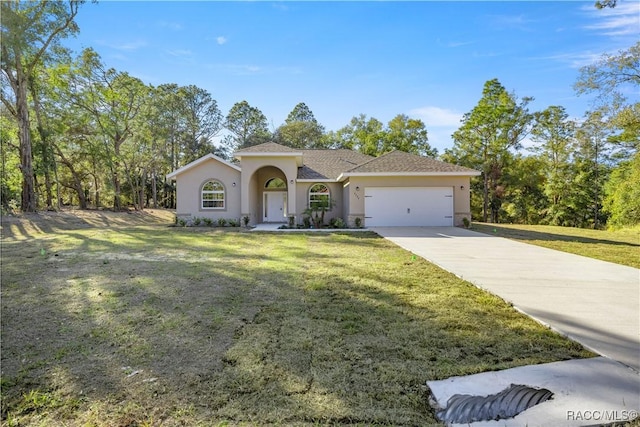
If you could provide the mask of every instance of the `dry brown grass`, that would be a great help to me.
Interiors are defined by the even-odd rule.
[[[2,224],[2,418],[5,425],[130,426],[233,425],[428,425],[437,423],[427,403],[426,381],[528,364],[591,356],[586,350],[516,312],[509,305],[371,233],[335,234],[277,234],[168,227],[171,217],[101,213],[107,218],[33,219]]]

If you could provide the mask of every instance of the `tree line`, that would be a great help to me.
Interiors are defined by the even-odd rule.
[[[437,158],[438,152],[429,145],[427,128],[423,122],[400,113],[386,124],[360,113],[338,131],[326,131],[303,101],[296,105],[281,125],[270,130],[266,115],[246,101],[236,102],[224,116],[210,92],[193,85],[183,86],[169,83],[151,87],[126,72],[106,67],[97,53],[89,47],[76,56],[60,44],[63,39],[80,31],[74,21],[82,2],[32,2],[2,1],[2,102],[0,114],[0,137],[3,168],[0,184],[3,210],[20,208],[23,212],[60,208],[62,204],[115,208],[175,207],[175,187],[164,175],[210,152],[228,160],[235,150],[270,141],[297,148],[349,148],[375,157],[395,149]],[[496,78],[485,83],[478,105],[462,117],[460,128],[452,135],[453,147],[439,156],[443,160],[477,169],[483,173],[472,182],[472,209],[474,218],[492,222],[542,223],[582,227],[625,226],[640,223],[640,163],[637,152],[640,129],[640,103],[626,100],[626,89],[640,86],[640,42],[616,56],[606,55],[598,62],[581,70],[576,86],[577,93],[597,92],[599,104],[581,120],[570,119],[562,106],[552,106],[537,112],[528,111],[532,97],[519,98],[506,90]]]

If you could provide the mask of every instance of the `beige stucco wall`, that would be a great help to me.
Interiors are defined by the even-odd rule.
[[[183,172],[176,176],[177,195],[176,216],[181,217],[206,217],[216,220],[222,218],[240,220],[241,215],[240,184],[241,175],[239,171],[214,159],[209,159]],[[225,209],[201,209],[201,190],[204,183],[212,179],[220,181],[225,189]]]
[[[464,217],[471,219],[470,206],[470,177],[448,176],[441,176],[419,177],[405,176],[403,177],[350,177],[348,185],[344,187],[346,203],[349,208],[348,220],[350,225],[354,225],[355,218],[359,216],[362,220],[362,225],[366,226],[366,221],[364,217],[364,189],[367,187],[453,187],[454,203],[454,225],[462,226]],[[359,186],[359,190],[355,189]]]
[[[321,183],[328,186],[330,192],[330,196],[334,204],[331,210],[325,213],[325,222],[327,225],[332,218],[341,218],[346,221],[347,219],[345,215],[343,192],[343,183],[333,182],[315,181],[313,182],[300,182],[296,184],[297,202],[297,210],[298,214],[296,218],[296,223],[302,223],[303,219],[302,213],[308,208],[309,191],[312,186],[317,183]]]
[[[211,158],[176,175],[177,189],[177,208],[176,213],[178,217],[207,217],[216,220],[221,218],[240,220],[245,216],[249,216],[251,224],[263,222],[263,195],[266,182],[272,178],[282,178],[287,184],[287,207],[288,215],[294,215],[296,224],[303,222],[303,213],[308,206],[308,190],[318,181],[308,182],[296,182],[298,167],[295,156],[244,156],[241,161],[242,173],[226,163]],[[322,182],[330,188],[334,207],[324,215],[326,224],[333,218],[341,218],[353,226],[357,217],[362,218],[362,225],[366,226],[364,215],[364,195],[366,187],[452,187],[454,196],[454,225],[462,225],[464,217],[471,218],[470,211],[469,177],[452,176],[408,177],[351,177],[344,182]],[[215,179],[221,182],[225,188],[225,209],[201,209],[201,186],[210,179]]]

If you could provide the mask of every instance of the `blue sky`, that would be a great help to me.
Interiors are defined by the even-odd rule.
[[[425,121],[431,144],[441,152],[452,145],[450,134],[458,128],[461,116],[477,105],[485,81],[495,78],[519,97],[533,96],[532,110],[541,110],[551,105],[563,105],[571,116],[579,119],[590,107],[591,96],[577,96],[573,89],[580,67],[599,59],[604,52],[614,54],[633,45],[640,36],[640,1],[620,0],[617,9],[596,10],[592,1],[485,2],[367,2],[272,2],[268,1],[236,2],[105,1],[83,5],[77,19],[81,34],[65,43],[77,51],[88,46],[94,48],[108,67],[127,72],[149,84],[195,85],[211,92],[224,116],[235,103],[245,100],[265,113],[272,128],[279,126],[297,103],[304,102],[327,130],[337,130],[361,113],[386,123],[400,112]]]

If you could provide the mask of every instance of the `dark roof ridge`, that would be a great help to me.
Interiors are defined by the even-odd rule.
[[[383,156],[376,157],[371,156],[373,157],[372,158],[362,163],[358,164],[353,168],[350,169],[344,172],[349,172],[352,170],[368,164],[378,159]],[[386,153],[382,155],[384,156],[385,155],[389,153]]]

